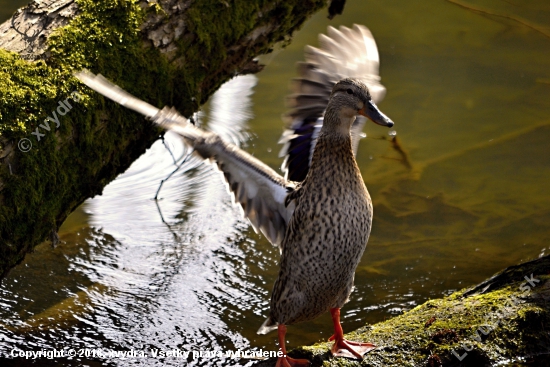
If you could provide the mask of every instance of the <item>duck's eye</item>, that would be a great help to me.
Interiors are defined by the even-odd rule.
[[[350,88],[348,89],[347,90],[348,95],[349,94],[353,94],[353,92],[351,88]]]

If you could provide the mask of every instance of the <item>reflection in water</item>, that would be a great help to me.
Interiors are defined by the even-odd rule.
[[[347,0],[343,18],[336,17],[331,25],[365,23],[375,35],[380,52],[382,81],[389,91],[381,107],[396,123],[398,145],[375,125],[365,125],[368,136],[359,147],[358,161],[374,202],[373,230],[365,255],[356,273],[356,290],[342,312],[345,331],[385,319],[426,301],[479,282],[504,267],[548,253],[550,212],[550,157],[547,138],[550,133],[549,38],[514,20],[481,14],[446,1],[419,2]],[[193,157],[163,186],[158,204],[168,225],[164,224],[153,200],[160,181],[175,169],[172,158],[160,141],[105,190],[103,195],[88,201],[66,221],[60,233],[63,242],[55,250],[43,244],[1,282],[0,297],[0,354],[18,349],[101,347],[116,350],[182,349],[234,350],[251,348],[273,350],[275,335],[255,335],[266,315],[270,290],[277,273],[278,250],[252,232],[233,205],[216,170]],[[286,81],[295,76],[293,63],[303,59],[303,45],[316,43],[317,34],[327,29],[326,13],[321,12],[308,22],[285,50],[278,53],[260,75],[252,96],[255,77],[238,77],[217,93],[200,119],[208,120],[208,126],[232,141],[243,144],[248,138],[246,123],[255,134],[247,148],[273,167],[280,166],[277,141],[282,131],[283,96],[288,92]],[[459,0],[467,5],[525,20],[547,30],[550,8],[545,1],[511,1]],[[289,328],[289,346],[316,342],[331,336],[330,317],[326,316]],[[111,359],[109,365],[183,365],[182,360],[149,358],[146,362],[135,359]],[[188,153],[178,139],[167,133],[166,143],[179,160]],[[247,360],[209,360],[196,358],[191,364],[247,365]],[[20,358],[1,364],[24,365],[25,361]],[[105,360],[94,360],[87,365],[101,365]],[[48,365],[43,358],[35,365]],[[248,121],[253,107],[255,119]]]
[[[255,249],[253,240],[245,239],[247,226],[231,203],[225,188],[216,171],[195,158],[191,159],[164,185],[159,205],[171,228],[163,224],[152,198],[159,183],[174,166],[170,154],[159,141],[121,176],[106,188],[102,196],[89,200],[84,207],[90,226],[75,234],[60,234],[64,243],[55,249],[43,246],[4,281],[1,287],[3,307],[1,317],[6,328],[0,331],[6,354],[13,348],[27,350],[31,345],[35,348],[111,348],[117,350],[229,350],[248,349],[251,343],[237,331],[243,314],[251,311],[260,317],[267,306],[266,282],[256,274],[263,274],[276,263],[277,252],[272,249]],[[250,95],[257,79],[253,76],[233,78],[212,99],[209,129],[238,144],[247,138],[242,130],[250,116]],[[176,158],[183,158],[188,152],[178,137],[167,133],[165,141]],[[182,364],[176,360],[150,359],[146,365]],[[198,358],[192,364],[212,365],[213,359]],[[18,288],[22,283],[27,289],[24,298]],[[137,361],[117,361],[119,365],[132,364]],[[248,266],[251,261],[255,269],[251,271]],[[44,284],[37,284],[36,280],[41,278]],[[177,232],[176,241],[171,231]]]

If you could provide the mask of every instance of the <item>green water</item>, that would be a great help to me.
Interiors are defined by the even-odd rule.
[[[375,214],[371,238],[357,277],[375,277],[379,282],[389,277],[398,279],[396,293],[429,297],[436,288],[439,295],[475,283],[508,265],[537,257],[545,251],[549,243],[550,173],[550,17],[550,4],[537,1],[521,2],[468,2],[473,7],[503,16],[492,16],[466,9],[446,1],[407,2],[401,1],[368,2],[352,1],[347,4],[344,24],[360,23],[368,25],[376,39],[380,53],[382,82],[389,92],[379,107],[396,122],[395,130],[411,167],[407,167],[402,156],[384,137],[385,131],[372,124],[366,126],[368,138],[362,141],[358,157],[362,172],[374,202]],[[277,152],[278,113],[283,107],[280,96],[286,93],[286,86],[279,81],[293,77],[293,70],[288,65],[300,60],[303,44],[315,43],[316,34],[322,32],[329,23],[324,14],[318,14],[295,38],[293,44],[275,57],[267,56],[263,60],[271,61],[260,79],[254,95],[256,119],[251,121],[252,130],[258,135],[256,146],[268,146]],[[276,155],[257,148],[255,153],[275,166],[277,161]],[[546,33],[538,32],[524,25],[529,24]]]
[[[384,128],[371,124],[366,126],[367,138],[362,140],[357,158],[374,203],[374,225],[367,249],[356,274],[356,289],[342,313],[345,331],[389,318],[428,300],[477,283],[503,268],[548,253],[550,234],[550,37],[550,2],[461,0],[463,6],[447,1],[385,1],[347,0],[344,15],[329,21],[324,10],[308,21],[289,46],[260,58],[267,68],[258,75],[251,99],[231,107],[223,98],[204,107],[207,123],[250,135],[246,149],[277,169],[281,163],[277,141],[282,131],[281,114],[285,111],[284,97],[306,44],[317,45],[317,34],[325,32],[327,26],[363,24],[370,28],[377,42],[381,61],[380,73],[388,94],[379,106],[395,123],[399,146],[392,145]],[[60,232],[62,243],[55,250],[43,244],[7,277],[0,286],[0,317],[8,327],[0,330],[0,350],[4,353],[27,345],[123,349],[161,347],[231,350],[257,348],[275,350],[275,335],[259,336],[255,333],[267,314],[269,293],[277,272],[278,251],[251,230],[232,207],[218,174],[194,160],[163,189],[162,214],[171,227],[164,226],[152,200],[159,183],[172,169],[170,158],[159,142],[125,174],[107,187],[103,196],[88,201],[67,220]],[[317,342],[332,335],[328,314],[312,322],[289,326],[289,347]],[[111,360],[114,365],[131,365],[133,361]],[[176,139],[169,144],[182,155]],[[219,360],[214,364],[231,365],[233,361]],[[199,360],[192,363],[208,365],[214,361]],[[249,109],[252,118],[237,115]],[[148,365],[162,364],[157,360],[148,360]]]
[[[30,2],[26,0],[2,0],[0,10],[0,21],[3,22],[11,17],[19,8],[24,6],[28,4]]]

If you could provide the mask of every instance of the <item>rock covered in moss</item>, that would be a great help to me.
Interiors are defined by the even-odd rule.
[[[510,267],[476,287],[456,292],[445,298],[431,300],[403,314],[386,321],[359,329],[346,336],[348,340],[371,342],[379,347],[367,354],[362,361],[332,358],[329,353],[330,343],[321,343],[296,349],[289,353],[293,357],[310,359],[313,367],[318,366],[421,367],[463,366],[467,367],[488,366],[517,361],[534,361],[534,365],[541,366],[550,350],[550,262],[550,255],[537,260]],[[274,366],[271,360],[257,364],[257,366]]]

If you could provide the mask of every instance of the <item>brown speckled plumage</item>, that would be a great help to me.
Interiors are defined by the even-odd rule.
[[[365,99],[371,98],[365,85],[357,81],[345,80],[336,85],[326,112],[323,127],[318,138],[307,177],[294,194],[296,207],[289,223],[282,245],[281,268],[273,290],[270,315],[264,327],[268,328],[277,324],[289,324],[313,319],[332,308],[341,308],[348,299],[353,287],[354,273],[364,251],[370,232],[372,220],[372,206],[370,197],[354,157],[349,130],[357,112],[363,107]],[[353,87],[354,95],[345,92]]]

